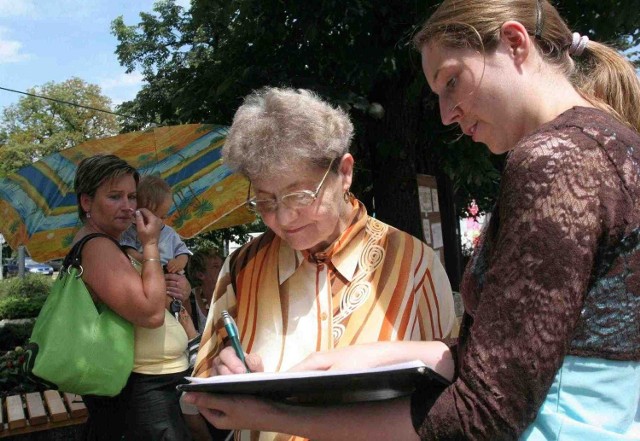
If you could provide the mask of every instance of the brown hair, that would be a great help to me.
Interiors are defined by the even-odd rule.
[[[77,197],[77,204],[79,217],[83,223],[86,219],[86,214],[81,206],[80,199],[81,194],[86,194],[93,198],[98,188],[108,180],[112,180],[128,174],[132,175],[137,185],[139,180],[139,174],[136,169],[120,158],[114,155],[109,155],[99,154],[84,159],[79,163],[74,182],[74,187]]]
[[[141,178],[137,188],[137,196],[138,208],[146,208],[153,212],[166,200],[166,198],[172,195],[172,190],[168,183],[160,177],[155,175],[146,175]]]
[[[510,20],[519,21],[534,38],[537,49],[546,62],[555,66],[569,78],[576,89],[593,104],[610,112],[619,119],[640,131],[640,82],[632,64],[614,49],[604,44],[589,40],[581,56],[574,61],[569,53],[573,35],[556,9],[546,0],[444,0],[414,37],[414,44],[419,51],[428,43],[433,42],[450,48],[470,48],[488,54],[497,48],[502,24]]]
[[[193,287],[200,286],[203,282],[197,277],[197,273],[202,273],[206,272],[207,259],[215,258],[219,258],[224,261],[222,252],[215,246],[199,249],[190,256],[187,266],[186,275],[190,283]]]

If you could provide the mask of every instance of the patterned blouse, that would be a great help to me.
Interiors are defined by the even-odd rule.
[[[221,311],[226,309],[236,319],[242,345],[246,352],[260,354],[267,372],[286,370],[315,351],[368,342],[392,340],[430,340],[445,337],[451,332],[455,318],[450,284],[444,269],[432,249],[417,239],[369,216],[361,203],[354,201],[352,219],[349,226],[336,241],[323,252],[313,254],[294,250],[272,232],[268,231],[244,246],[226,260],[219,278],[197,359],[194,376],[210,376],[212,360],[224,346],[226,334],[221,319]],[[298,440],[303,439],[281,434],[260,433],[239,433],[241,440]]]
[[[509,154],[501,185],[499,201],[478,249],[466,270],[461,287],[465,309],[460,338],[452,347],[456,362],[457,380],[436,399],[427,390],[414,394],[412,402],[413,422],[423,440],[491,440],[516,439],[533,421],[566,355],[624,361],[640,361],[640,135],[603,111],[589,108],[574,108],[522,139]]]

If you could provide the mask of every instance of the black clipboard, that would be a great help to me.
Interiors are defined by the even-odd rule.
[[[294,404],[314,405],[391,399],[410,394],[421,384],[431,383],[444,388],[451,383],[420,361],[415,361],[365,370],[323,371],[242,374],[214,377],[206,379],[190,377],[191,383],[179,385],[178,389],[182,391],[206,392],[218,394],[251,395]]]

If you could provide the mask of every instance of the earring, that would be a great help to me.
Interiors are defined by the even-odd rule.
[[[349,190],[346,190],[343,195],[344,201],[348,203],[355,197]]]
[[[91,218],[90,212],[88,210],[86,213],[86,218]]]

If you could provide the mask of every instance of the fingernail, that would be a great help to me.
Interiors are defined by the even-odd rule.
[[[136,215],[140,215],[140,210],[136,210],[135,213]]]

